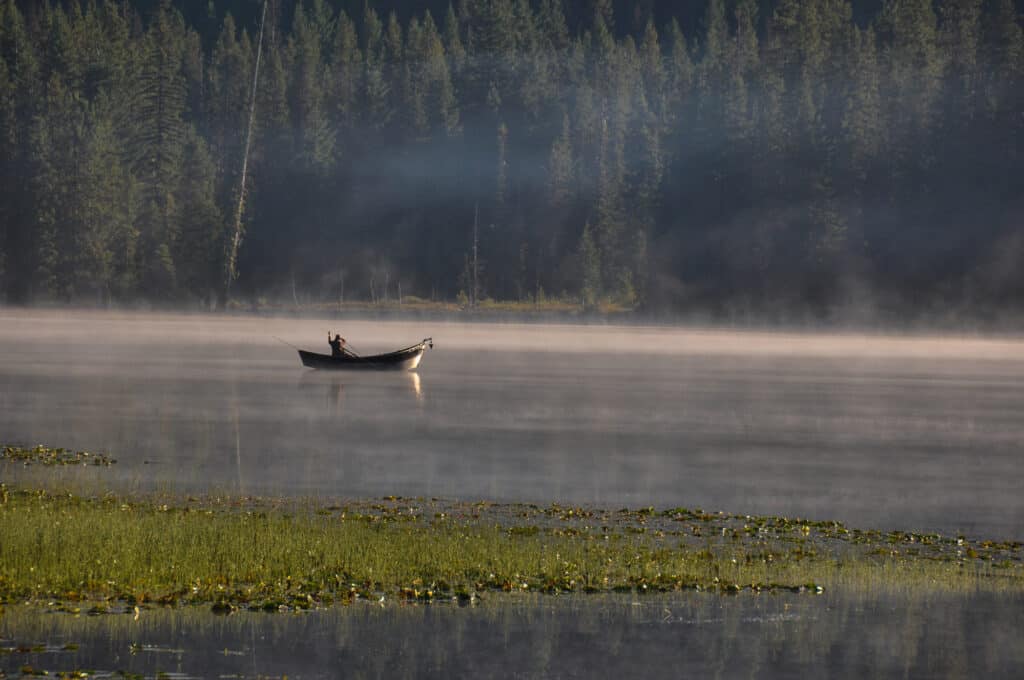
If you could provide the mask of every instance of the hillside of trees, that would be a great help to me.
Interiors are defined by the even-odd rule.
[[[584,306],[612,303],[641,310],[779,316],[795,310],[817,316],[864,305],[900,312],[1024,309],[1024,31],[1020,5],[1013,0],[507,0],[402,1],[268,0],[260,43],[262,0],[203,2],[159,0],[0,0],[0,280],[7,303],[222,305],[229,299],[379,300],[402,293],[426,299],[573,300]],[[257,52],[260,66],[243,202],[240,195]]]

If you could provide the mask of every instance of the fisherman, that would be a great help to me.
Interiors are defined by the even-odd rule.
[[[336,334],[332,340],[330,331],[328,334],[328,341],[331,348],[333,357],[341,357],[345,356],[345,348],[346,340],[339,335],[341,334]]]

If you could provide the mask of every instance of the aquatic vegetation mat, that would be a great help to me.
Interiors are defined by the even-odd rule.
[[[271,611],[312,608],[365,598],[382,601],[469,601],[498,592],[641,592],[694,590],[721,593],[789,591],[819,593],[827,589],[916,588],[929,591],[1024,590],[1024,550],[1020,543],[898,532],[860,531],[835,522],[732,515],[685,508],[600,510],[592,508],[458,502],[399,498],[343,503],[243,497],[88,496],[12,487],[0,502],[0,602],[30,602],[78,614],[131,613],[157,605],[205,604],[224,614],[241,607]]]
[[[0,461],[8,461],[28,465],[37,464],[47,466],[61,466],[82,465],[109,466],[116,463],[116,460],[103,453],[94,453],[87,451],[75,451],[62,448],[52,448],[42,445],[31,447],[24,447],[5,445],[0,448]]]

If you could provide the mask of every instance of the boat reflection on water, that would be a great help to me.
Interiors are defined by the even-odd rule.
[[[305,399],[320,396],[327,415],[341,416],[345,411],[347,401],[361,404],[376,403],[385,398],[391,405],[406,403],[406,398],[411,397],[419,410],[425,405],[425,396],[422,377],[415,371],[389,374],[375,373],[344,374],[335,372],[305,371],[298,382],[299,391]]]
[[[407,373],[410,380],[410,383],[417,402],[421,404],[423,403],[423,393],[420,375],[414,371]]]

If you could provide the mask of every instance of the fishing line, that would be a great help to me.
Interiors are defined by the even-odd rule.
[[[294,349],[299,350],[299,348],[292,344],[276,336],[270,336],[272,337],[279,342],[290,347]]]

